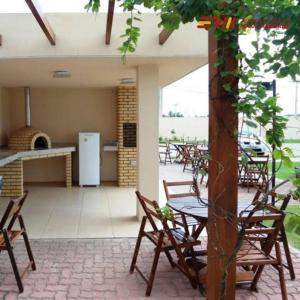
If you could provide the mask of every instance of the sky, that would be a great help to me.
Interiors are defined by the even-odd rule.
[[[198,116],[208,116],[208,64],[191,73],[180,80],[173,83],[164,88],[162,94],[163,100],[162,113],[167,115],[169,111],[180,112],[185,116],[191,117]],[[296,84],[291,79],[287,78],[288,79],[276,79],[277,88],[277,92],[279,99],[279,104],[283,109],[283,114],[295,114]],[[298,107],[297,112],[300,113],[300,83],[298,83],[297,102]],[[269,82],[269,79],[265,80]]]
[[[192,72],[185,77],[175,82],[164,88],[162,92],[163,98],[163,103],[162,110],[163,114],[167,114],[171,110],[175,112],[180,112],[187,116],[208,116],[208,69],[207,65]],[[298,83],[298,92],[296,97],[296,84],[289,79],[281,79],[277,81],[277,90],[279,98],[279,102],[283,109],[283,114],[291,114],[295,113],[295,100],[296,98],[300,101],[300,83]],[[85,12],[84,6],[89,0],[39,0],[40,5],[44,11],[49,13],[54,12]],[[24,0],[0,0],[0,13],[31,13]],[[251,34],[247,36],[240,37],[240,45],[243,51],[249,52],[251,40],[255,37]],[[101,0],[102,6],[100,11],[107,12],[108,0]],[[115,12],[122,12],[122,8],[117,7]],[[140,8],[144,12],[150,12],[146,8]],[[274,79],[270,77],[264,79],[267,81]],[[298,107],[298,114],[300,111],[300,104],[299,102]]]
[[[169,85],[163,89],[162,96],[163,98],[162,113],[167,115],[169,111],[180,112],[185,116],[191,117],[198,116],[208,116],[208,65],[206,65],[192,72],[183,78]],[[283,114],[295,114],[295,100],[297,99],[297,112],[300,113],[300,82],[298,83],[293,82],[291,78],[278,79],[274,76],[265,77],[264,81],[270,81],[276,78],[277,91],[279,104],[283,109]],[[250,35],[240,37],[239,43],[242,51],[249,53],[253,48],[251,45],[251,41],[255,38],[254,34],[248,34]],[[297,98],[296,96],[296,85],[298,85]]]

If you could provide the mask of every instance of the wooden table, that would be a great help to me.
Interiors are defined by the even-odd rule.
[[[175,198],[171,199],[167,202],[167,205],[175,211],[185,215],[193,217],[198,220],[202,223],[207,223],[208,219],[208,200],[204,198],[202,198],[202,202],[201,202],[195,197],[190,196],[192,197]],[[248,202],[250,201],[239,201],[238,206],[238,214],[239,214],[244,211],[251,212],[249,211],[255,207]]]
[[[243,164],[242,159],[243,158],[239,157],[238,162],[238,179],[240,184],[245,184],[248,188],[248,192],[250,186],[259,185],[263,187],[267,186],[269,180],[268,175],[268,156],[254,156],[256,157],[250,156],[246,164]]]
[[[178,155],[176,157],[176,162],[181,163],[183,159],[184,155],[184,153],[186,145],[185,143],[172,143],[171,145],[175,147],[175,148],[178,152]],[[180,158],[181,155],[181,160]]]
[[[248,158],[247,164],[252,164],[261,163],[268,162],[268,158],[267,160],[266,156],[251,156],[251,158]],[[242,158],[240,156],[238,159],[239,164],[240,163],[242,162]]]

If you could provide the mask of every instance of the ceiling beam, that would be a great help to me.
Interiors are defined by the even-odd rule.
[[[52,45],[56,45],[55,35],[43,12],[41,9],[37,0],[25,0],[29,8],[40,26],[50,43]]]
[[[168,31],[165,29],[163,29],[159,35],[159,44],[162,45],[165,43],[173,32],[173,29],[172,31]]]
[[[107,21],[106,28],[106,34],[105,41],[106,45],[110,45],[111,35],[112,30],[113,18],[114,14],[115,0],[109,0],[108,5]]]

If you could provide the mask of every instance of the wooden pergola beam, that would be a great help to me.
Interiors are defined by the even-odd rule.
[[[235,77],[224,80],[221,74],[221,70],[231,72],[237,69],[238,65],[234,51],[228,47],[228,43],[238,43],[237,39],[235,40],[223,41],[217,40],[214,34],[214,30],[209,30],[209,89],[209,150],[211,158],[209,162],[209,176],[208,197],[209,201],[208,216],[208,277],[207,281],[208,283],[207,299],[218,299],[231,300],[235,299],[235,288],[236,278],[235,257],[232,257],[236,246],[237,238],[237,228],[236,224],[237,216],[237,195],[238,179],[237,175],[238,157],[238,147],[236,135],[236,131],[238,128],[238,115],[233,105],[234,101],[232,95],[224,91],[223,84],[228,82],[233,90],[237,90],[238,86],[238,82]],[[227,59],[224,66],[217,66],[218,56],[220,54]]]
[[[159,44],[162,45],[165,43],[173,32],[174,31],[168,31],[165,29],[164,29],[160,32],[159,37]]]
[[[105,41],[106,45],[110,45],[111,35],[112,30],[113,18],[114,14],[115,0],[109,0],[108,5],[107,21],[106,26],[106,34]]]
[[[28,6],[38,23],[49,41],[51,45],[56,45],[55,35],[51,27],[39,5],[38,1],[36,0],[25,0]]]

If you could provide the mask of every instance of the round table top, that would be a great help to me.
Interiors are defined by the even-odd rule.
[[[250,157],[247,162],[248,164],[251,163],[249,164],[254,163],[263,163],[268,162],[268,158],[265,156],[251,156],[251,160]],[[240,162],[242,161],[242,157],[239,157],[238,160]]]
[[[207,220],[208,218],[208,200],[204,198],[201,198],[201,201],[195,197],[192,196],[190,197],[175,198],[168,200],[167,205],[175,211],[190,216],[197,218],[195,219],[200,219]],[[247,209],[247,211],[252,210],[250,209],[254,207],[248,202],[250,201],[239,201],[238,206],[238,213],[242,212],[243,210]]]

